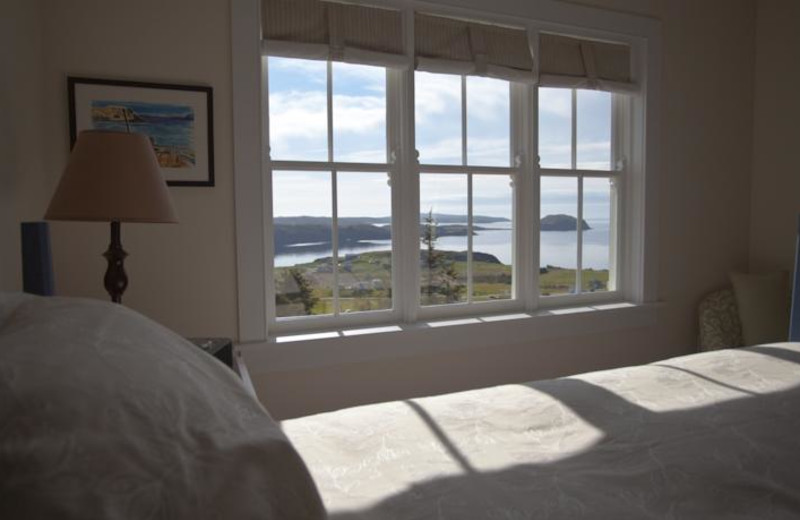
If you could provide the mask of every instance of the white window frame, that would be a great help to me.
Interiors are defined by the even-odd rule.
[[[327,127],[328,161],[272,160],[268,138],[264,143],[263,168],[265,184],[271,188],[272,172],[311,171],[328,172],[331,176],[332,216],[331,220],[332,232],[332,258],[338,258],[338,228],[337,177],[339,172],[361,172],[387,175],[387,181],[394,183],[400,173],[395,162],[391,160],[396,144],[396,133],[388,130],[398,126],[392,119],[398,117],[397,110],[392,109],[396,93],[388,88],[390,72],[387,68],[387,84],[387,134],[386,163],[359,163],[334,161],[333,116],[333,62],[326,61],[327,96]],[[274,281],[274,267],[271,254],[267,259],[266,307],[268,327],[288,332],[302,330],[330,328],[336,326],[360,325],[378,323],[395,322],[401,318],[400,310],[396,304],[390,309],[343,314],[335,310],[333,314],[303,316],[277,317],[276,293]],[[268,57],[263,56],[262,61],[262,93],[263,105],[262,126],[265,135],[269,136],[268,91],[269,78]],[[391,224],[393,241],[392,254],[392,288],[400,286],[401,280],[395,268],[399,261],[394,239],[399,230],[398,220],[393,218]],[[272,206],[270,197],[265,225],[266,241],[273,245]],[[334,276],[332,291],[334,300],[338,302],[339,284],[338,261],[332,261]],[[394,214],[394,189],[392,189],[392,213]]]
[[[467,76],[458,76],[461,81],[461,164],[420,163],[417,159],[415,169],[408,172],[409,176],[416,176],[418,182],[423,174],[443,174],[461,176],[467,176],[468,187],[467,200],[468,222],[467,240],[469,252],[473,252],[472,235],[472,214],[473,210],[472,189],[472,175],[497,175],[505,177],[515,185],[512,203],[517,206],[520,192],[516,187],[521,177],[525,175],[525,171],[514,152],[514,141],[518,130],[512,122],[509,134],[509,166],[489,166],[469,165],[468,160],[468,125]],[[512,209],[512,233],[514,237],[512,244],[512,293],[510,299],[487,301],[473,301],[473,264],[472,257],[468,255],[467,268],[467,301],[435,305],[421,305],[421,291],[417,290],[416,301],[418,308],[418,317],[422,319],[433,319],[442,317],[461,316],[480,313],[492,313],[522,310],[523,306],[520,297],[524,291],[517,282],[518,266],[526,261],[522,259],[516,247],[518,228],[527,226],[520,226]],[[515,112],[515,101],[511,92],[520,86],[509,82],[510,119]],[[421,279],[418,275],[415,284],[420,287]],[[418,157],[418,151],[414,149],[414,156]],[[410,76],[414,77],[414,71],[410,71]],[[416,189],[418,200],[420,191]],[[416,258],[420,257],[418,249]]]
[[[391,70],[387,75],[387,107],[401,123],[397,129],[387,124],[387,138],[395,155],[392,196],[393,224],[393,292],[396,304],[391,312],[379,311],[338,316],[333,320],[315,316],[286,321],[292,325],[270,323],[268,308],[275,303],[271,275],[272,254],[271,221],[271,188],[264,170],[270,159],[262,157],[269,141],[268,124],[251,107],[262,106],[261,114],[266,117],[267,100],[263,97],[259,18],[260,0],[232,0],[234,151],[240,341],[264,341],[272,334],[308,329],[313,318],[313,328],[340,328],[378,323],[412,323],[424,319],[514,311],[533,312],[540,308],[615,300],[643,303],[655,300],[655,250],[656,238],[654,193],[655,163],[654,144],[658,138],[658,71],[660,59],[659,23],[645,18],[545,0],[533,0],[524,6],[509,0],[497,12],[536,11],[536,20],[518,14],[506,16],[413,0],[398,0],[384,2],[403,9],[406,31],[412,31],[414,9],[524,27],[534,33],[542,30],[630,44],[633,54],[636,78],[642,88],[617,119],[626,150],[614,150],[624,157],[624,180],[619,189],[619,274],[616,291],[542,298],[538,297],[538,178],[542,173],[530,150],[530,143],[538,143],[536,124],[536,95],[534,87],[513,85],[511,102],[527,108],[522,117],[512,115],[512,154],[519,156],[518,167],[523,174],[517,175],[514,216],[516,239],[514,278],[516,300],[419,307],[419,266],[413,257],[419,249],[419,176],[406,173],[420,168],[414,150],[413,120],[414,109],[413,70]],[[407,52],[411,55],[413,42],[407,37]]]
[[[609,286],[614,288],[606,291],[583,292],[582,287],[583,270],[582,237],[582,226],[576,226],[577,244],[576,293],[547,296],[539,296],[539,308],[551,308],[580,303],[584,304],[623,300],[625,286],[621,287],[618,278],[620,258],[626,256],[620,251],[625,251],[624,242],[625,238],[619,231],[619,226],[624,220],[621,216],[620,194],[624,192],[627,177],[630,173],[627,168],[629,152],[629,135],[626,123],[629,114],[630,96],[611,93],[611,153],[609,170],[580,169],[577,165],[577,89],[571,89],[571,168],[537,168],[538,178],[547,177],[576,178],[578,182],[577,201],[577,222],[583,222],[583,181],[587,178],[597,178],[608,179],[614,183],[615,189],[611,191],[610,209],[611,215],[609,243]],[[536,247],[537,259],[541,248]],[[538,286],[538,269],[536,273]]]

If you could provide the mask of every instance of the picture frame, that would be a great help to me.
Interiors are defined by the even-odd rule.
[[[68,76],[69,123],[70,127],[70,147],[74,146],[79,131],[94,129],[143,133],[151,139],[162,172],[168,186],[193,186],[214,187],[213,107],[213,89],[209,86],[186,85],[78,77]]]

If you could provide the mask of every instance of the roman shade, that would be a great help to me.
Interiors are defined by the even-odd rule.
[[[616,92],[634,92],[638,90],[631,73],[631,50],[628,45],[602,42],[553,34],[541,33],[539,39],[539,50],[538,85],[547,87],[583,88]]]
[[[419,13],[415,13],[415,34],[416,70],[432,72],[488,76],[513,81],[532,83],[535,79],[533,59],[526,30]]]
[[[313,0],[262,0],[262,49],[265,54],[275,56],[340,61],[389,67],[406,67],[410,64],[403,47],[402,15],[396,10]]]

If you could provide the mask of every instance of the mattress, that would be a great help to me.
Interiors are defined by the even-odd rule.
[[[331,519],[519,519],[582,518],[619,519],[800,518],[800,344],[787,343],[697,354],[652,364],[526,384],[515,384],[445,395],[359,407],[282,422],[282,427],[310,469]]]

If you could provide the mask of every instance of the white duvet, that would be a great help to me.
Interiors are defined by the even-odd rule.
[[[503,386],[434,397],[366,406],[287,421],[282,426],[310,468],[332,520],[359,519],[389,520],[658,519],[800,519],[800,346],[794,343],[697,354],[653,364],[535,383]]]
[[[95,301],[60,298],[42,298],[0,293],[0,519],[317,519],[325,517],[319,497],[303,463],[276,424],[229,369],[172,332],[122,306]]]

